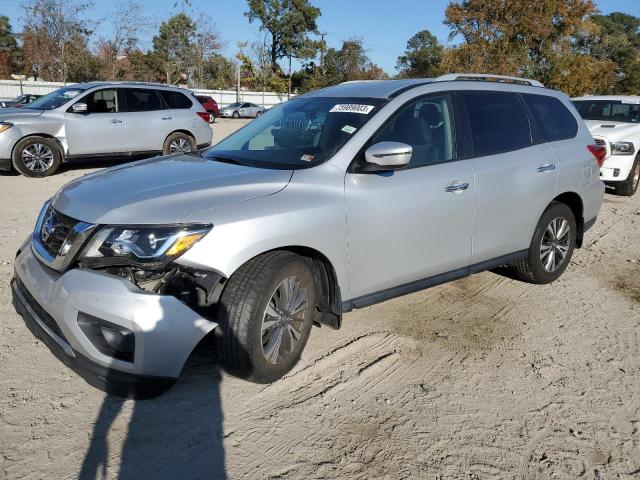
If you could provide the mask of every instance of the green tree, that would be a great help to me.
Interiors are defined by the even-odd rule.
[[[204,71],[205,87],[211,89],[231,89],[235,87],[236,79],[236,67],[233,61],[218,53],[216,53],[207,59],[204,66]]]
[[[409,78],[412,77],[434,77],[440,75],[444,49],[444,47],[439,43],[437,38],[428,30],[421,30],[408,40],[406,50],[403,56],[398,57],[397,66],[401,77]]]
[[[187,77],[194,52],[194,47],[196,40],[197,27],[195,22],[187,15],[182,12],[161,23],[158,35],[153,37],[153,52],[161,62],[166,81],[168,84],[176,83],[182,79]]]
[[[20,51],[8,17],[4,16],[0,16],[0,75],[3,78],[8,78],[11,73],[16,73],[18,68]]]
[[[323,86],[330,85],[334,85],[346,81],[384,79],[388,77],[382,69],[371,61],[367,55],[361,39],[353,38],[348,40],[344,41],[340,49],[329,48],[325,56],[325,61],[324,68],[325,72]]]
[[[317,19],[320,15],[320,10],[312,5],[309,0],[248,0],[249,11],[245,13],[250,22],[261,21],[260,29],[268,32],[270,38],[268,50],[271,61],[271,67],[274,72],[279,71],[278,60],[285,57],[304,58],[309,58],[315,53],[316,43],[309,38],[309,34],[317,32]]]

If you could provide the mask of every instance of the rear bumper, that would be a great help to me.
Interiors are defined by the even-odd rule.
[[[90,270],[74,269],[61,273],[47,267],[38,260],[27,243],[15,259],[15,280],[11,283],[16,308],[36,335],[47,337],[46,343],[59,358],[82,376],[91,384],[105,390],[126,396],[146,396],[145,390],[153,392],[155,384],[160,392],[177,379],[187,359],[200,340],[216,326],[172,296],[151,294],[138,289],[135,285],[118,277]],[[116,359],[101,352],[77,323],[80,312],[134,332],[135,348],[132,362]]]

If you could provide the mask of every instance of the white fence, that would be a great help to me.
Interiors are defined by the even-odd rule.
[[[287,96],[272,92],[265,92],[245,91],[241,90],[239,101],[244,101],[254,103],[268,107],[278,104],[287,100]],[[65,84],[57,82],[33,81],[22,81],[22,93],[47,94],[65,85]],[[236,90],[214,90],[192,89],[195,93],[211,96],[222,107],[237,101]],[[13,98],[21,94],[20,82],[17,80],[0,80],[0,99],[8,99]]]

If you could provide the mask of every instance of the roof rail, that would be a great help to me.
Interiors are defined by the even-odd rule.
[[[510,76],[487,74],[468,74],[453,73],[449,74],[446,74],[433,79],[437,82],[444,81],[454,81],[458,80],[467,81],[483,81],[490,82],[507,83],[539,87],[545,87],[542,83],[536,80]]]

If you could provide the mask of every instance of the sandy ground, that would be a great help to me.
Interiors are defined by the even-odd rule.
[[[640,194],[630,200],[607,195],[601,216],[564,276],[551,286],[530,286],[489,272],[345,315],[343,330],[314,329],[301,363],[284,379],[267,387],[249,384],[220,373],[206,350],[194,356],[177,385],[164,396],[148,401],[122,401],[95,390],[59,362],[26,328],[11,306],[9,288],[14,250],[30,231],[41,203],[69,180],[102,165],[66,167],[62,173],[41,181],[14,176],[0,176],[0,427],[0,479],[117,479],[328,479],[333,478],[366,479],[625,479],[640,478],[640,241]],[[219,137],[243,122],[219,121],[215,133]]]

